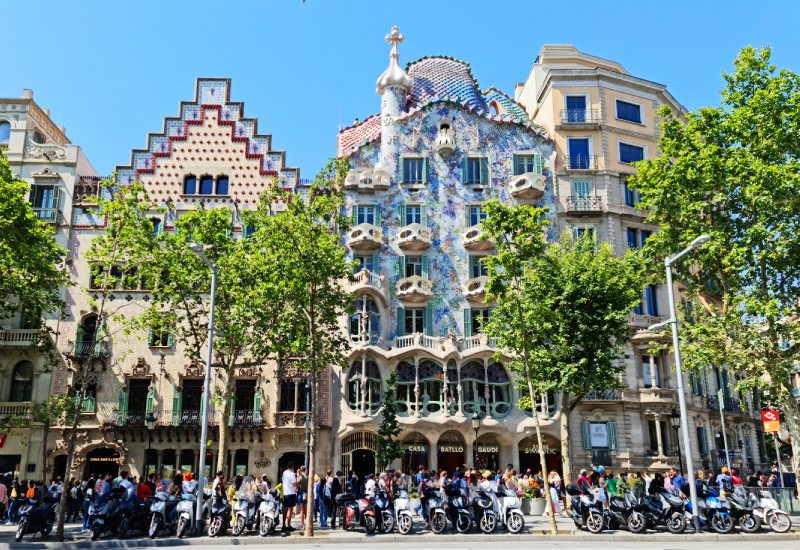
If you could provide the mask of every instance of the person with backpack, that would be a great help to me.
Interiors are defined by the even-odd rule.
[[[93,473],[85,482],[85,489],[83,492],[83,527],[82,532],[88,532],[90,527],[89,518],[90,518],[89,509],[94,496],[94,492],[96,487],[96,480]]]

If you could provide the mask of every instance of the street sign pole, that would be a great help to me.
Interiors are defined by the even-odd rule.
[[[726,433],[725,426],[723,408],[724,401],[723,390],[719,388],[718,392],[718,396],[719,406],[721,418],[721,429],[723,434],[723,438],[725,449],[725,454],[728,471],[729,475],[731,475],[731,466]]]

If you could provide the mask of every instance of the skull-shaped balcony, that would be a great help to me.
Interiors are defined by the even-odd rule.
[[[397,298],[403,301],[414,303],[423,303],[428,301],[432,295],[432,282],[428,279],[416,275],[400,279],[397,283]]]
[[[479,277],[473,278],[466,281],[462,284],[464,296],[468,301],[483,303],[485,303],[486,297],[486,286],[488,283],[489,278],[486,276],[481,276]]]
[[[428,249],[431,245],[431,238],[432,234],[430,228],[417,223],[414,223],[401,228],[398,235],[398,246],[402,249],[408,251],[419,251]]]
[[[387,191],[390,186],[390,174],[384,170],[380,169],[373,172],[373,186],[375,191]]]
[[[360,171],[351,169],[345,178],[344,187],[345,191],[352,191],[367,194],[373,193],[376,191],[385,191],[389,189],[390,183],[390,175],[384,170],[378,170],[374,171],[367,169]]]
[[[509,181],[510,192],[513,198],[520,200],[529,201],[536,203],[544,196],[545,190],[545,180],[543,176],[534,172],[530,172],[515,176]]]
[[[371,224],[363,223],[352,228],[348,235],[347,243],[350,248],[362,252],[368,252],[378,250],[382,245],[383,241],[381,228]]]
[[[494,242],[489,238],[482,240],[484,232],[480,223],[466,229],[463,235],[463,244],[466,249],[472,251],[486,251],[494,248]]]
[[[445,118],[440,123],[438,133],[435,142],[436,149],[440,156],[444,158],[450,157],[456,151],[455,132],[451,127],[449,119]]]

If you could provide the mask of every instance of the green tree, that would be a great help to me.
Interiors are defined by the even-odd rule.
[[[684,124],[665,106],[659,110],[661,133],[658,146],[662,155],[639,162],[636,184],[649,211],[648,222],[661,224],[662,230],[647,241],[646,252],[656,263],[681,250],[702,233],[711,235],[711,241],[693,254],[691,260],[672,264],[677,278],[685,282],[691,311],[684,309],[681,330],[683,354],[688,368],[697,370],[714,365],[743,372],[745,376],[738,384],[740,390],[771,386],[771,399],[782,408],[793,442],[795,472],[800,458],[800,419],[791,392],[791,375],[800,357],[800,134],[800,75],[770,64],[771,49],[746,47],[734,61],[735,71],[722,74],[726,82],[721,107],[700,109],[689,113]]]
[[[79,414],[77,407],[77,399],[64,395],[52,395],[38,406],[34,414],[33,421],[43,423],[42,459],[41,463],[44,469],[46,463],[47,451],[47,444],[49,435],[50,427],[56,425],[64,425],[68,422],[75,419],[75,416]]]
[[[252,269],[260,275],[252,305],[253,309],[280,304],[281,310],[276,309],[269,324],[262,318],[254,320],[254,330],[273,330],[274,340],[253,346],[256,354],[262,344],[271,351],[287,357],[298,366],[309,371],[311,382],[311,399],[308,478],[314,478],[319,420],[319,372],[332,366],[346,367],[350,344],[339,325],[340,317],[352,310],[351,297],[341,283],[352,279],[352,269],[340,244],[340,232],[346,232],[350,226],[350,217],[343,215],[345,199],[342,187],[349,165],[348,158],[330,160],[316,177],[306,200],[276,186],[265,192],[260,200],[254,234],[249,240],[264,253],[250,263]],[[313,492],[309,492],[306,537],[313,535]],[[280,214],[270,216],[276,204],[284,205]]]
[[[397,379],[397,371],[393,369],[387,381],[387,388],[383,395],[383,404],[381,410],[382,420],[378,430],[377,446],[376,457],[378,465],[382,469],[390,465],[394,460],[403,458],[404,452],[402,445],[398,438],[402,431],[397,418],[395,403],[395,395]]]

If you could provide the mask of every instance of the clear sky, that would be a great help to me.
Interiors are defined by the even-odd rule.
[[[574,44],[579,50],[621,63],[632,75],[667,85],[674,97],[689,109],[718,104],[722,70],[729,70],[741,47],[773,45],[773,62],[800,73],[800,1],[648,1],[580,2],[486,1],[410,2],[313,0],[182,2],[176,0],[113,2],[1,0],[0,17],[3,23],[0,71],[0,97],[20,97],[23,88],[31,88],[40,107],[49,108],[55,124],[64,125],[72,142],[81,146],[99,173],[108,175],[116,165],[128,164],[132,148],[144,148],[148,132],[161,132],[165,116],[177,116],[180,100],[193,100],[195,77],[232,77],[231,100],[245,102],[245,116],[259,119],[259,132],[273,134],[273,149],[287,151],[287,166],[300,166],[302,178],[310,178],[334,154],[338,123],[348,125],[380,110],[374,82],[388,65],[389,49],[383,38],[395,24],[407,39],[400,47],[401,65],[426,55],[447,55],[469,62],[482,88],[496,87],[512,96],[515,83],[525,80],[543,43]]]

